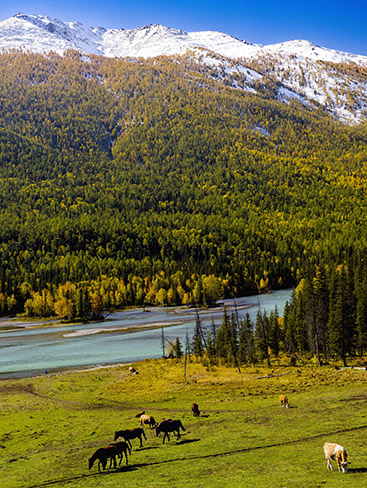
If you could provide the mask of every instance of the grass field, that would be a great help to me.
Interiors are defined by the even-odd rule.
[[[168,360],[148,360],[135,365],[140,374],[130,375],[126,366],[79,372],[67,372],[30,379],[0,381],[0,488],[70,487],[97,488],[126,486],[130,488],[187,487],[193,488],[280,487],[360,487],[367,486],[367,371],[358,369],[343,371],[330,367],[304,367],[245,368],[240,375],[235,369],[221,367],[209,369],[194,361],[188,364],[186,382],[183,377],[183,364]],[[145,426],[146,440],[141,450],[137,440],[132,440],[133,448],[129,465],[99,473],[96,465],[88,470],[88,459],[96,449],[111,442],[115,431],[139,426],[135,414],[143,410],[153,415],[159,421],[165,417],[180,418],[186,429],[179,441],[173,435],[170,442],[162,444],[162,437],[156,437],[154,431]],[[348,474],[327,470],[322,448],[324,441],[341,443],[346,449],[351,463]],[[278,399],[279,393],[286,393],[292,408],[281,408]],[[191,402],[198,402],[202,415],[195,419],[190,410]]]

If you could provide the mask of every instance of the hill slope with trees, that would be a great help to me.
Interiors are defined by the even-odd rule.
[[[295,100],[283,105],[277,100],[274,80],[256,81],[258,94],[234,88],[234,80],[221,80],[189,56],[123,60],[94,57],[85,58],[72,51],[61,57],[52,53],[47,56],[12,51],[0,56],[0,220],[0,313],[5,314],[25,311],[27,315],[71,317],[98,316],[102,310],[147,303],[168,304],[211,303],[219,297],[261,292],[273,288],[296,285],[319,265],[335,269],[340,265],[356,268],[367,247],[366,232],[366,125],[348,126],[334,120],[322,108],[306,107]],[[364,268],[359,266],[360,280],[364,281]]]

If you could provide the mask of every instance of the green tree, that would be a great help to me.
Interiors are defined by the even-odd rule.
[[[351,290],[349,286],[350,282],[348,274],[348,268],[344,265],[340,265],[332,275],[330,286],[330,298],[329,329],[330,348],[331,352],[342,359],[344,366],[347,366],[347,356],[353,351],[355,328],[355,323],[351,295]]]
[[[264,360],[266,359],[268,366],[271,366],[269,351],[269,337],[270,333],[269,328],[269,320],[265,311],[263,315],[259,309],[256,318],[255,341],[257,354],[260,360]]]

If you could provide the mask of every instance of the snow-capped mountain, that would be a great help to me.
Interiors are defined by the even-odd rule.
[[[159,25],[150,25],[136,29],[111,29],[87,27],[77,22],[64,22],[44,16],[19,14],[0,23],[0,49],[18,48],[27,51],[42,53],[52,51],[62,54],[66,49],[76,49],[88,54],[97,54],[112,57],[154,57],[160,55],[184,54],[188,49],[201,48],[213,51],[221,55],[233,58],[244,57],[255,55],[261,46],[245,43],[227,34],[216,32],[188,32]]]
[[[346,53],[317,46],[309,41],[298,40],[264,46],[240,40],[228,34],[212,31],[188,32],[160,25],[150,25],[136,29],[107,29],[100,27],[88,27],[78,22],[65,22],[45,16],[20,13],[9,19],[0,22],[0,49],[18,48],[27,51],[42,53],[52,51],[62,54],[66,49],[74,49],[89,54],[96,54],[112,57],[154,57],[160,55],[168,55],[181,54],[190,49],[201,48],[209,50],[226,57],[235,58],[254,58],[266,54],[279,54],[283,56],[294,56],[298,59],[306,59],[314,61],[325,61],[337,63],[352,62],[367,66],[367,56]]]
[[[86,53],[110,57],[155,57],[161,55],[183,55],[189,50],[197,55],[197,59],[211,66],[216,65],[224,77],[236,73],[244,79],[244,72],[249,80],[266,77],[281,83],[279,98],[286,102],[291,98],[296,98],[304,102],[309,101],[324,105],[329,112],[348,122],[358,122],[367,117],[367,77],[356,68],[367,70],[367,56],[347,53],[318,46],[308,41],[298,40],[264,46],[240,40],[228,34],[213,31],[199,32],[188,32],[160,25],[150,25],[136,29],[106,29],[102,27],[88,27],[78,22],[66,22],[39,15],[29,15],[20,13],[9,19],[0,22],[0,51],[16,48],[24,51],[43,53],[53,51],[62,55],[68,48]],[[243,83],[239,86],[237,81],[232,81],[232,87],[252,91],[251,83]],[[348,65],[350,69],[340,69],[340,65]]]

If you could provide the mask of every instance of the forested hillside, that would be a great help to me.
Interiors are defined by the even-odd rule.
[[[0,313],[5,314],[24,311],[29,315],[77,318],[128,305],[209,303],[221,297],[264,291],[269,288],[295,285],[319,264],[335,270],[340,263],[352,266],[363,258],[367,247],[366,222],[367,134],[365,125],[350,127],[333,120],[320,106],[305,107],[295,100],[283,105],[275,97],[277,85],[274,81],[253,81],[257,94],[242,89],[238,74],[218,76],[218,70],[198,64],[191,56],[124,60],[89,56],[85,58],[72,51],[63,57],[56,55],[21,54],[16,51],[0,55]]]

